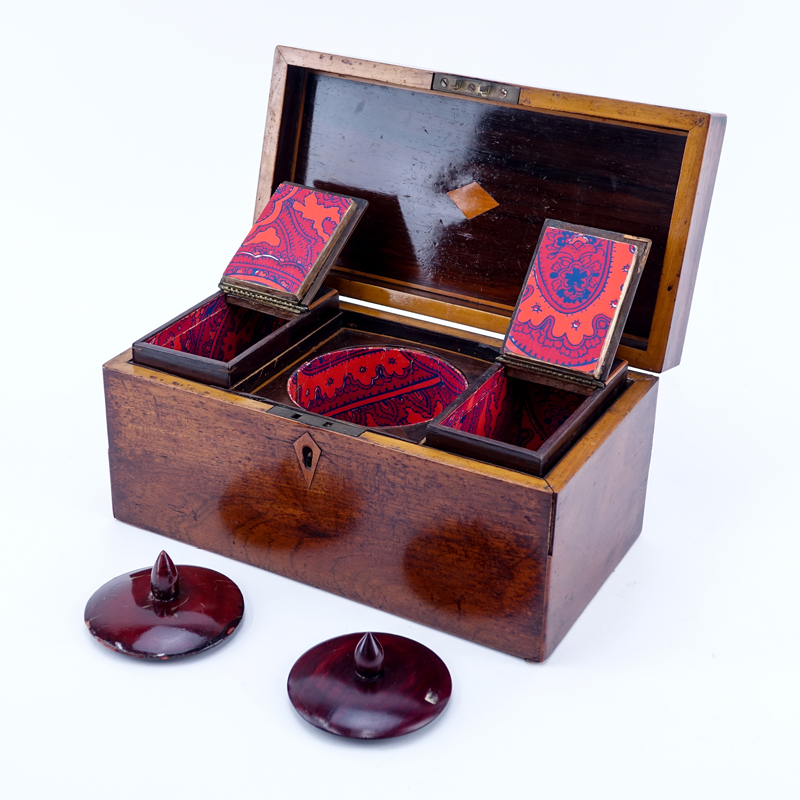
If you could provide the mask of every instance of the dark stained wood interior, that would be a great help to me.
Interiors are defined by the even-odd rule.
[[[438,292],[456,300],[468,297],[509,315],[515,304],[545,217],[649,238],[654,242],[625,331],[625,344],[645,346],[650,330],[686,140],[683,132],[481,102],[454,96],[415,91],[300,70],[292,73],[287,86],[274,184],[287,179],[368,199],[368,211],[338,261],[340,267],[383,280],[397,281],[408,291]],[[446,193],[475,181],[500,205],[468,221]],[[300,124],[299,136],[289,129]]]

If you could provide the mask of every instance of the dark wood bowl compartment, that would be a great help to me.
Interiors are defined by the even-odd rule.
[[[349,348],[318,356],[300,365],[288,379],[288,393],[295,404],[309,412],[371,428],[404,426],[428,422],[439,414],[464,392],[468,384],[464,376],[445,359],[415,348],[371,346]]]
[[[469,383],[464,396],[499,355],[499,349],[477,342],[456,336],[352,311],[345,310],[307,337],[276,357],[237,386],[235,390],[256,398],[278,404],[307,419],[316,417],[321,421],[327,418],[306,411],[295,404],[289,396],[287,384],[292,373],[304,363],[324,354],[347,348],[384,346],[417,350],[444,360],[461,372]],[[368,428],[345,423],[349,429],[359,432],[371,430],[417,443],[424,439],[429,422],[393,427]]]

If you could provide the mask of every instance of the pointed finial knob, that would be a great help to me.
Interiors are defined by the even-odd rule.
[[[154,599],[161,601],[168,601],[174,599],[179,594],[178,575],[178,571],[173,561],[165,551],[161,551],[152,569],[151,576],[151,592]]]
[[[371,632],[366,632],[356,646],[354,654],[356,676],[363,680],[375,680],[383,674],[384,660],[384,652],[382,646]]]

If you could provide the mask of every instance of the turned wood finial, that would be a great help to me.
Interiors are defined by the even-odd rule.
[[[359,641],[354,651],[355,667],[356,676],[363,680],[375,680],[383,674],[384,660],[384,652],[382,646],[371,632],[366,632]]]
[[[151,574],[151,592],[155,600],[166,601],[174,599],[179,594],[178,576],[178,572],[174,563],[167,553],[162,550],[155,562]]]

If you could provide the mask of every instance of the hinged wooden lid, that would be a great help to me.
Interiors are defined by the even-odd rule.
[[[274,315],[290,317],[306,311],[366,207],[366,201],[334,193],[320,191],[284,181],[278,186],[225,271],[219,286],[232,302],[255,307],[267,307]]]
[[[502,348],[501,360],[507,364],[590,388],[599,388],[605,385],[611,371],[617,347],[651,244],[649,240],[546,219]]]
[[[371,208],[336,263],[327,282],[345,295],[505,334],[546,217],[652,240],[651,251],[629,314],[618,355],[639,368],[660,371],[679,363],[725,124],[726,117],[476,80],[426,71],[282,47],[276,49],[256,208],[257,217],[277,184],[287,180],[367,199]]]

